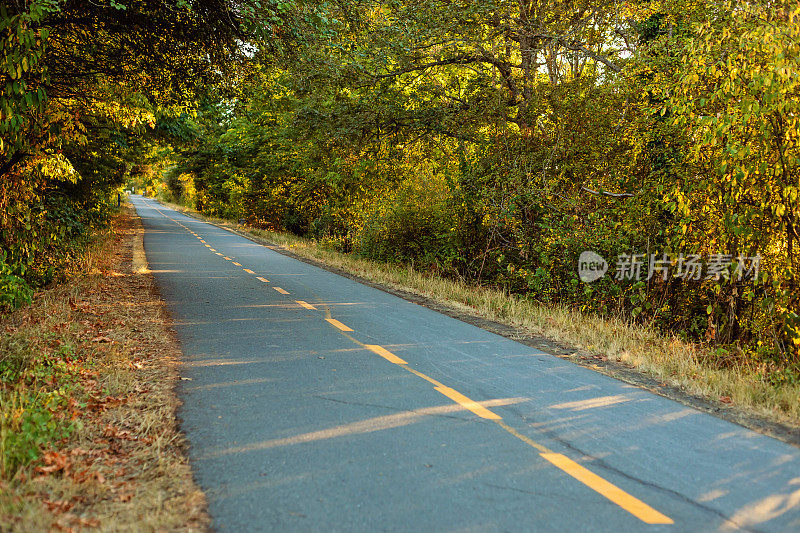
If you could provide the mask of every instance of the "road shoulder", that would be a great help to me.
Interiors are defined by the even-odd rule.
[[[126,206],[114,220],[114,231],[92,254],[94,258],[89,273],[37,294],[34,305],[19,310],[3,321],[4,336],[29,344],[32,355],[54,370],[44,381],[35,376],[28,378],[27,387],[39,387],[38,392],[60,395],[60,406],[52,422],[64,428],[62,438],[41,444],[38,458],[15,469],[13,475],[0,481],[0,529],[16,531],[75,530],[89,527],[105,530],[173,530],[204,531],[210,529],[204,496],[192,479],[184,437],[179,431],[176,416],[178,405],[175,389],[180,350],[162,299],[142,257],[142,226],[132,207]]]

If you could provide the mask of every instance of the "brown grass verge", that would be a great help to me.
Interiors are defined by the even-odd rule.
[[[24,343],[33,359],[65,367],[73,386],[46,381],[38,384],[35,378],[17,386],[64,390],[69,408],[56,416],[72,418],[76,428],[68,437],[42,446],[42,457],[0,479],[0,531],[100,530],[105,531],[208,530],[209,524],[204,495],[193,482],[183,438],[177,427],[175,415],[178,403],[173,389],[177,378],[178,345],[168,326],[169,321],[151,275],[133,264],[133,249],[144,232],[132,208],[127,206],[114,219],[113,229],[91,250],[82,275],[38,294],[33,305],[15,312],[0,323],[4,343]]]
[[[754,365],[735,365],[720,369],[709,347],[690,343],[623,320],[593,316],[559,306],[545,305],[497,290],[439,277],[417,271],[411,267],[377,262],[327,249],[320,243],[289,234],[266,231],[207,216],[182,206],[167,204],[174,208],[244,235],[280,251],[336,269],[414,299],[415,295],[425,300],[418,302],[444,311],[472,322],[471,317],[487,321],[479,325],[572,361],[637,385],[796,445],[800,445],[800,383],[771,383],[764,368]]]

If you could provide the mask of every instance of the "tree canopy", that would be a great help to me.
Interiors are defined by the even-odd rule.
[[[92,224],[103,220],[111,190],[121,185],[132,173],[147,172],[147,161],[157,147],[157,139],[180,134],[180,123],[197,108],[195,102],[206,92],[227,86],[238,76],[248,52],[246,46],[256,38],[275,47],[282,37],[273,37],[283,25],[277,5],[267,2],[113,0],[90,2],[67,0],[10,1],[0,7],[0,84],[3,88],[0,104],[0,261],[5,286],[23,288],[20,276],[35,284],[46,282],[64,268],[75,254],[70,245]],[[14,297],[11,288],[4,299],[10,302],[26,298],[26,290]],[[289,42],[292,36],[284,30],[283,40]]]

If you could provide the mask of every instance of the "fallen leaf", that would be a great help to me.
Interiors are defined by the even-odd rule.
[[[66,512],[70,510],[74,505],[74,503],[69,501],[63,500],[53,501],[47,500],[43,500],[43,504],[47,507],[49,511],[55,514],[61,514]]]
[[[109,343],[113,341],[108,337],[106,336],[99,336],[94,338],[93,338],[91,342],[104,343]]]
[[[719,398],[722,403],[730,404],[732,403],[732,399],[728,396],[723,396]]]
[[[46,474],[51,474],[62,470],[67,471],[68,469],[68,461],[67,456],[57,452],[48,452],[43,455],[42,459],[46,466],[39,466],[35,468],[35,473]]]
[[[83,483],[95,479],[100,483],[105,483],[105,478],[101,473],[91,471],[87,468],[78,472],[71,474],[71,479],[78,483]]]

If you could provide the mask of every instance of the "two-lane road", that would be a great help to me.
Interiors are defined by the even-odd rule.
[[[364,285],[288,257],[232,233],[171,210],[153,200],[134,196],[132,200],[144,222],[146,256],[171,312],[184,354],[180,393],[182,426],[191,444],[190,457],[198,483],[206,492],[216,530],[332,531],[710,531],[719,530],[800,531],[800,450],[788,445]]]

